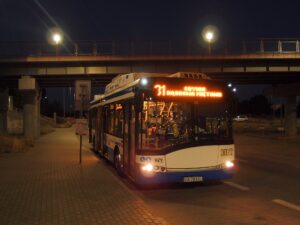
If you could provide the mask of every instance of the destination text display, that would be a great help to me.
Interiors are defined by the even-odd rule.
[[[154,87],[155,92],[154,92],[157,97],[184,97],[203,98],[222,98],[224,94],[220,91],[215,91],[207,90],[207,88],[203,86],[184,86],[181,90],[179,89],[172,89],[167,87],[167,85],[157,84]]]

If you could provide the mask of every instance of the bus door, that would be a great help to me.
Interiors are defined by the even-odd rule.
[[[97,146],[97,152],[98,150],[101,154],[103,151],[103,111],[102,107],[100,107],[98,108],[97,117],[97,125],[98,127],[97,132],[98,130],[97,137],[98,141]]]
[[[123,156],[124,162],[123,160],[124,166],[124,172],[128,175],[132,177],[134,177],[135,165],[135,109],[133,104],[125,104],[124,107],[124,122],[125,120],[124,129],[124,149]]]

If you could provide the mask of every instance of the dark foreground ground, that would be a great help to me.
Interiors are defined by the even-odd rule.
[[[300,139],[287,139],[265,138],[242,135],[236,136],[237,164],[236,176],[232,180],[222,183],[191,185],[174,185],[157,188],[140,190],[125,179],[120,179],[110,165],[100,159],[88,150],[88,144],[84,142],[83,161],[81,167],[78,163],[79,155],[79,141],[72,128],[60,129],[39,139],[33,149],[26,153],[0,154],[0,225],[71,224],[144,224],[205,225],[283,225],[300,225]]]

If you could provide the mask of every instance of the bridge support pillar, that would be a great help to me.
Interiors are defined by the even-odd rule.
[[[282,97],[285,99],[285,109],[284,118],[285,116],[284,122],[285,132],[286,136],[293,136],[297,135],[298,131],[297,126],[297,98],[300,94],[300,83],[293,83],[289,84],[279,84],[266,89],[264,91],[266,95]]]
[[[296,95],[292,96],[288,96],[284,99],[286,99],[285,104],[285,127],[286,135],[289,136],[293,136],[297,135],[297,106]]]
[[[0,134],[3,134],[7,132],[7,119],[8,101],[9,96],[8,93],[8,89],[0,89]]]
[[[22,92],[23,108],[23,126],[24,136],[28,139],[34,139],[39,137],[40,135],[40,98],[39,93],[35,79],[28,76],[23,76],[19,81],[19,88]]]

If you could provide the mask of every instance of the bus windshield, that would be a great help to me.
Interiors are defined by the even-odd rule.
[[[160,150],[186,144],[208,143],[215,144],[223,140],[229,140],[231,136],[229,119],[224,102],[210,102],[202,103],[197,102],[155,101],[149,100],[143,102],[142,121],[142,127],[140,137],[142,150]]]

